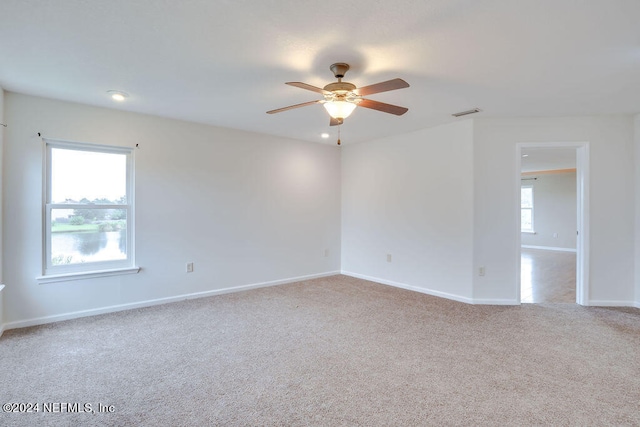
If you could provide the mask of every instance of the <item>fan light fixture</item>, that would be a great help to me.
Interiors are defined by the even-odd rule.
[[[322,104],[329,114],[329,115],[335,119],[343,119],[348,117],[353,111],[356,107],[355,103],[344,101],[329,101]]]

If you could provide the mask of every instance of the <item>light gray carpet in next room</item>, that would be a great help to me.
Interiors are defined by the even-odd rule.
[[[0,413],[0,425],[19,426],[52,425],[174,426],[317,425],[323,426],[522,425],[640,425],[640,310],[632,308],[591,308],[574,305],[472,306],[343,276],[332,277],[8,331],[0,339],[0,395],[3,402],[40,403],[40,413]],[[43,403],[89,403],[94,413],[42,413]],[[112,405],[113,413],[97,413],[98,405]]]

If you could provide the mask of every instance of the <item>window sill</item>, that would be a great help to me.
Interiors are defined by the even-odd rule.
[[[36,277],[36,279],[40,284],[66,281],[87,279],[129,274],[135,274],[140,271],[140,267],[128,267],[126,268],[120,268],[104,270],[98,270],[85,272],[69,273],[50,275]]]
[[[521,231],[521,233],[530,234],[538,234],[534,231]]]

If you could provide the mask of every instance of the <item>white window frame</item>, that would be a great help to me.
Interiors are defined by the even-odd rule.
[[[41,283],[123,274],[137,273],[140,268],[135,266],[134,232],[135,223],[134,218],[134,158],[133,148],[47,139],[43,138],[44,151],[43,220],[43,275],[37,278]],[[127,259],[117,260],[61,265],[53,265],[51,261],[51,214],[53,209],[85,209],[89,206],[93,209],[121,209],[126,210],[127,223],[126,232],[126,249]],[[120,154],[126,156],[126,193],[127,203],[118,205],[84,204],[57,204],[51,202],[52,190],[52,149],[62,149],[110,154]]]
[[[532,203],[530,208],[522,206],[522,194],[521,197],[521,212],[523,209],[527,209],[531,211],[531,229],[526,229],[526,230],[522,228],[522,222],[521,225],[521,232],[524,233],[530,233],[535,234],[534,219],[534,212],[535,202],[534,198],[535,194],[534,187],[533,185],[521,185],[521,191],[522,193],[522,189],[529,188],[531,189],[531,199]]]

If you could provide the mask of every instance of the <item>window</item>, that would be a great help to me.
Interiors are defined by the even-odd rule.
[[[534,226],[533,207],[533,186],[521,186],[521,232],[526,232],[533,233],[534,231],[533,224]]]
[[[128,148],[45,140],[46,154],[44,240],[44,275],[41,279],[53,276],[79,276],[138,271],[134,266],[133,239],[133,151]]]

